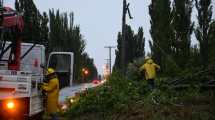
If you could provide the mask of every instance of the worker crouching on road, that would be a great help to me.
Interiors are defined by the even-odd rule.
[[[51,120],[58,120],[58,118],[57,113],[59,109],[58,110],[59,105],[58,105],[59,89],[59,81],[56,74],[54,69],[52,68],[48,68],[46,75],[46,77],[47,83],[43,83],[41,87],[43,91],[47,93],[46,110],[47,113],[51,116]]]
[[[146,57],[145,62],[140,68],[141,73],[143,71],[144,71],[146,80],[147,80],[148,85],[151,90],[153,90],[155,87],[155,81],[154,81],[156,77],[156,70],[160,70],[160,66],[154,63],[152,59],[150,57]]]

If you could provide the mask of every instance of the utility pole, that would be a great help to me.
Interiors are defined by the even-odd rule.
[[[109,50],[109,63],[110,75],[111,73],[111,67],[112,69],[111,62],[111,49],[116,47],[114,46],[106,46],[103,48],[108,48]]]
[[[105,65],[107,65],[109,69],[109,73],[110,71],[110,59],[105,59],[106,61]],[[106,69],[106,66],[105,67]]]
[[[125,39],[126,27],[126,14],[128,13],[129,14],[129,18],[132,19],[133,17],[131,15],[129,8],[130,3],[128,3],[128,5],[126,0],[123,0],[123,7],[122,22],[122,41],[121,54],[122,52],[121,57],[121,66],[122,72],[125,76],[125,63],[126,65],[125,60],[125,48],[126,44],[125,41],[126,43]]]
[[[103,59],[106,60],[106,63],[109,64],[110,60],[111,59]]]

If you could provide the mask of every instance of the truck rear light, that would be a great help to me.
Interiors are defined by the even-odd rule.
[[[15,107],[15,103],[12,101],[8,101],[6,104],[7,108],[10,109],[14,109]]]
[[[0,120],[17,120],[14,118],[16,118],[19,120],[24,120],[22,119],[18,119],[19,118],[23,117],[23,115],[29,115],[30,99],[28,98],[12,98],[10,99],[0,100]]]

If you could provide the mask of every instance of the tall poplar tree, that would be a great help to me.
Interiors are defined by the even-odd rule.
[[[48,43],[49,35],[48,36],[49,32],[48,23],[49,21],[48,16],[46,12],[44,12],[42,17],[41,28],[41,43],[45,45],[45,47],[48,47]]]
[[[210,41],[210,35],[215,34],[212,29],[212,9],[211,0],[195,0],[196,10],[197,8],[198,13],[197,17],[198,21],[198,25],[195,31],[195,33],[196,37],[199,42],[200,46],[201,64],[205,67],[207,67],[209,62],[209,43],[212,43],[212,41]]]
[[[193,28],[194,24],[191,20],[191,17],[193,5],[193,0],[174,0],[173,9],[173,17],[174,15],[173,24],[174,40],[173,42],[174,48],[175,59],[178,65],[183,69],[188,67],[190,57],[191,39],[191,35],[193,31]]]
[[[151,0],[151,4],[149,6],[149,13],[151,18],[150,23],[151,23],[151,27],[150,32],[152,40],[150,43],[151,50],[152,56],[155,60],[157,63],[161,65],[163,71],[165,71],[167,70],[169,65],[166,65],[169,63],[167,63],[169,59],[168,59],[172,54],[172,48],[171,50],[172,44],[172,37],[173,37],[171,24],[172,20],[171,8],[170,4],[171,4],[170,0]]]
[[[208,55],[209,57],[209,65],[215,66],[215,51],[214,53],[215,49],[215,33],[214,35],[215,31],[215,20],[213,20],[213,21],[210,25],[210,29],[209,34],[210,32],[209,37],[209,49],[208,47],[209,51]]]
[[[60,13],[59,9],[55,12],[54,10],[50,10],[49,13],[50,24],[49,25],[50,30],[49,35],[49,51],[60,51],[73,52],[74,54],[74,82],[78,83],[82,82],[86,82],[88,81],[83,81],[82,70],[83,67],[85,67],[89,68],[91,74],[89,75],[87,79],[83,79],[86,80],[92,80],[97,75],[97,71],[93,62],[93,59],[89,57],[87,53],[84,52],[86,44],[81,33],[80,28],[79,26],[74,26],[74,17],[73,13],[70,13],[69,15],[66,13]]]
[[[22,13],[23,13],[24,25],[25,23],[24,27],[23,40],[26,42],[41,43],[41,25],[42,17],[39,11],[36,7],[36,6],[33,1],[34,0],[16,0],[15,2],[15,6],[16,10]]]
[[[131,27],[132,26],[126,25],[125,34],[125,51],[126,55],[125,62],[126,60],[125,65],[127,68],[127,65],[135,59],[139,57],[144,57],[145,53],[145,49],[144,51],[145,45],[145,40],[143,30],[143,29],[141,26],[138,30],[138,32],[136,35],[134,32]],[[121,55],[121,46],[122,36],[120,32],[119,31],[117,42],[118,42],[117,49],[115,52],[116,56],[114,67],[114,69],[122,70],[121,69],[120,63],[121,61],[120,57]]]
[[[145,39],[143,29],[141,26],[138,30],[138,32],[135,36],[134,34],[134,42],[135,40],[134,47],[134,54],[133,52],[134,58],[137,58],[145,56]]]

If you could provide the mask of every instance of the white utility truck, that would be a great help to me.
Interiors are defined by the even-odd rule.
[[[0,120],[14,119],[21,120],[37,115],[43,111],[44,111],[43,98],[41,91],[38,89],[38,85],[43,82],[44,76],[44,69],[41,68],[40,65],[46,63],[45,58],[47,58],[45,55],[45,47],[41,45],[37,45],[36,43],[23,43],[23,39],[24,21],[22,15],[16,11],[8,7],[3,7],[3,2],[4,1],[0,0]],[[73,67],[73,53],[67,52],[56,52],[50,54],[49,59],[48,66],[52,66],[56,71],[60,78],[60,84],[61,88],[72,85]],[[9,40],[10,42],[6,41]],[[37,40],[33,41],[36,42]]]
[[[43,82],[44,74],[44,70],[39,65],[45,63],[45,47],[41,45],[35,45],[21,61],[20,64],[20,70],[8,70],[8,64],[5,60],[9,58],[10,49],[5,53],[0,62],[0,119],[17,118],[26,118],[33,117],[44,111],[43,98],[41,91],[37,88],[39,83]],[[51,67],[55,68],[57,73],[59,77],[60,86],[61,88],[72,85],[73,75],[73,53],[69,52],[54,52],[49,55],[47,67]],[[27,52],[33,45],[29,43],[21,43],[21,56]],[[7,46],[11,43],[7,41],[6,46]]]

